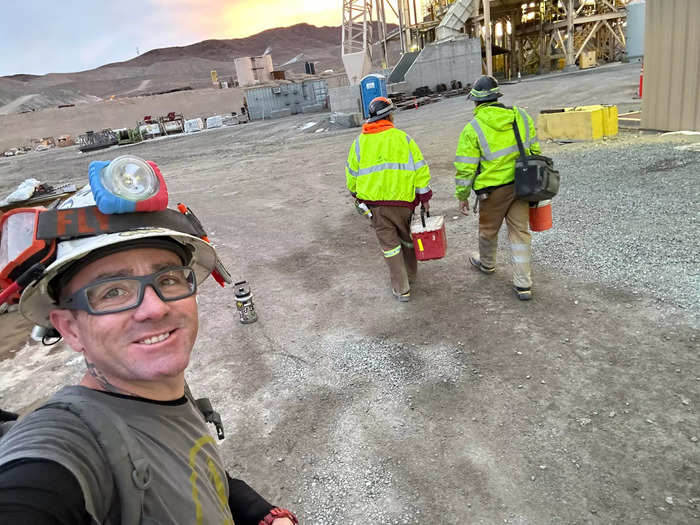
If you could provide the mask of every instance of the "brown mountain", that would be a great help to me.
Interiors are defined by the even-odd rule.
[[[152,50],[127,61],[112,63],[90,70],[73,73],[53,73],[39,76],[22,74],[0,77],[0,114],[16,113],[64,104],[86,102],[105,98],[131,96],[187,87],[195,89],[210,86],[210,71],[217,70],[220,79],[235,78],[234,59],[238,57],[262,55],[269,46],[275,66],[281,64],[302,53],[307,59],[316,62],[316,71],[322,71],[327,69],[342,70],[341,51],[341,27],[318,27],[307,24],[300,24],[288,27],[271,29],[246,38],[222,40],[207,40],[187,46],[165,48]]]

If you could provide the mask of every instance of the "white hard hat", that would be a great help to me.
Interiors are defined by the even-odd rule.
[[[41,278],[25,288],[20,299],[19,308],[22,315],[35,324],[48,328],[52,327],[49,317],[51,310],[57,307],[56,298],[52,297],[49,286],[52,280],[74,263],[97,250],[123,243],[156,238],[166,238],[180,244],[190,256],[189,261],[183,261],[194,269],[198,284],[203,282],[217,265],[218,258],[214,248],[211,244],[193,235],[166,228],[145,226],[128,231],[110,233],[57,242],[56,259],[44,272]],[[94,206],[95,202],[90,186],[87,185],[59,206],[60,209]]]

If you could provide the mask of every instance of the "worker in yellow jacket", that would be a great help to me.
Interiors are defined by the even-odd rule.
[[[476,105],[473,119],[464,128],[459,138],[454,165],[456,169],[456,194],[462,214],[469,214],[469,198],[471,190],[475,191],[479,209],[479,252],[468,257],[472,265],[485,274],[491,274],[495,271],[498,232],[505,218],[507,226],[513,267],[513,282],[515,293],[520,300],[530,300],[532,296],[531,259],[531,239],[528,223],[529,219],[528,202],[516,200],[514,187],[515,161],[520,156],[512,122],[516,121],[526,154],[540,154],[540,147],[537,141],[534,121],[522,108],[505,106],[497,101],[503,95],[496,79],[491,76],[481,76],[474,84],[468,96]]]
[[[410,230],[410,224],[413,211],[419,202],[429,210],[429,201],[432,196],[429,167],[415,141],[404,132],[394,127],[394,102],[384,97],[376,97],[369,105],[369,117],[363,128],[362,134],[354,141],[349,151],[346,167],[346,178],[347,188],[359,203],[363,203],[369,208],[372,223],[389,269],[393,296],[403,303],[410,299],[410,282],[414,280],[417,272],[417,263]]]

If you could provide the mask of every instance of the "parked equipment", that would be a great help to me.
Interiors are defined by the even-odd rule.
[[[185,122],[183,114],[178,114],[174,112],[170,112],[165,116],[161,116],[158,120],[161,126],[162,132],[166,135],[174,134],[183,133],[185,129]]]
[[[125,128],[115,129],[114,131],[117,136],[118,142],[119,145],[123,145],[135,143],[140,142],[142,139],[138,128],[134,129]]]
[[[222,127],[223,123],[223,118],[220,114],[215,116],[207,117],[206,122],[206,128],[209,129],[217,128]]]
[[[194,119],[189,119],[184,122],[184,129],[185,133],[189,133],[196,132],[200,131],[204,129],[204,124],[201,118],[196,118]]]
[[[160,124],[157,119],[153,119],[151,115],[145,115],[143,120],[138,122],[137,125],[141,138],[145,140],[159,136],[164,134]]]
[[[79,151],[84,152],[91,151],[109,147],[118,144],[118,140],[116,134],[110,129],[104,129],[98,132],[89,131],[78,136]]]

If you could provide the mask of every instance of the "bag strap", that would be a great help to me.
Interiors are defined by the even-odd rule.
[[[217,432],[217,436],[219,440],[223,440],[225,436],[223,424],[219,413],[214,410],[209,399],[205,398],[195,399],[186,381],[185,384],[185,395],[192,404],[197,408],[204,418],[206,422],[214,424]]]
[[[424,228],[426,227],[425,216],[430,217],[430,215],[429,211],[426,211],[424,206],[421,202],[420,211],[422,227]]]
[[[41,406],[37,410],[52,408],[67,410],[79,418],[91,431],[108,460],[117,489],[120,505],[122,525],[131,525],[141,523],[144,496],[151,483],[151,475],[150,464],[142,449],[122,419],[108,407],[75,394],[67,394],[59,397],[57,401],[50,402]]]
[[[517,118],[514,118],[512,125],[520,154],[521,160],[525,161],[526,154],[520,135],[517,123]]]

